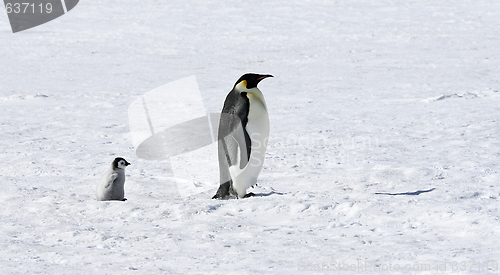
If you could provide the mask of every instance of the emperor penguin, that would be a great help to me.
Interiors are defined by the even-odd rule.
[[[104,175],[100,181],[97,187],[97,201],[105,201],[114,200],[125,201],[124,194],[125,172],[125,168],[131,164],[123,158],[117,156],[112,163],[110,168]]]
[[[218,153],[220,176],[220,185],[217,192],[211,199],[226,199],[234,197],[243,198],[254,196],[253,193],[246,193],[247,189],[256,185],[258,176],[263,166],[270,128],[267,107],[263,94],[257,87],[258,83],[264,79],[274,76],[251,73],[247,73],[240,77],[236,82],[233,88],[226,97],[221,114],[218,131]]]

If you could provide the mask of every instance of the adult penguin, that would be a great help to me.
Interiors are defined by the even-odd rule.
[[[266,103],[263,94],[257,87],[258,83],[264,79],[273,76],[253,73],[247,73],[239,78],[225,100],[220,119],[218,133],[218,152],[220,175],[220,185],[218,190],[212,199],[225,199],[233,197],[242,198],[253,196],[253,193],[245,193],[249,187],[256,185],[257,179],[263,165],[269,134],[269,120]]]

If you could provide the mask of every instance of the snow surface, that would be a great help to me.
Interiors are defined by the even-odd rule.
[[[499,135],[500,1],[491,0],[396,1],[392,0],[284,1],[88,1],[81,1],[70,13],[36,28],[12,34],[6,13],[0,10],[0,101],[1,111],[0,222],[0,265],[2,274],[414,274],[498,274],[500,266],[499,175],[500,146]],[[210,200],[217,188],[197,196],[181,197],[167,162],[137,159],[131,139],[127,110],[132,101],[152,89],[187,76],[196,75],[206,110],[217,113],[235,80],[245,72],[269,73],[275,76],[260,83],[270,112],[271,132],[267,157],[253,198],[238,200]],[[133,164],[127,169],[126,202],[97,202],[94,193],[100,178],[116,155],[124,157]]]

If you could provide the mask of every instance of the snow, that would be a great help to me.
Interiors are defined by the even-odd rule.
[[[233,2],[227,1],[87,1],[81,2],[67,14],[38,27],[12,34],[6,13],[0,12],[0,95],[1,129],[0,203],[0,264],[3,274],[299,274],[333,273],[350,274],[497,274],[500,260],[499,181],[500,150],[498,121],[500,53],[498,49],[500,25],[500,2],[491,0],[467,1],[414,1],[370,0]],[[238,200],[210,200],[217,188],[191,196],[181,196],[168,162],[138,159],[133,145],[127,110],[134,100],[157,87],[195,75],[207,113],[217,113],[234,82],[245,72],[269,73],[275,76],[260,83],[270,114],[271,131],[266,161],[252,198]],[[127,168],[126,202],[98,202],[95,198],[95,187],[113,159],[120,155],[133,164]]]

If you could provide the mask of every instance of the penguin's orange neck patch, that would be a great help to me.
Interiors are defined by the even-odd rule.
[[[243,80],[239,82],[234,88],[236,91],[240,92],[240,93],[248,90],[247,85],[248,84],[246,80]]]

